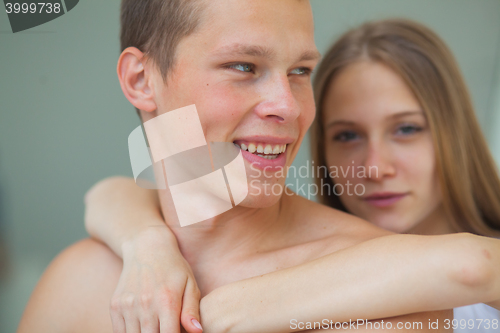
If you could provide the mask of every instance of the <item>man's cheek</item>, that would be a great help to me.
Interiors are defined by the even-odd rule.
[[[303,120],[302,123],[303,124],[306,131],[310,128],[314,120],[315,116],[315,109],[314,109],[308,108],[310,109],[306,109],[301,115]]]

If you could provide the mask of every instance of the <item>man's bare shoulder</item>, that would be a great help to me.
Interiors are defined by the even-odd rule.
[[[293,207],[293,211],[294,219],[298,233],[307,234],[313,239],[322,244],[325,254],[346,248],[374,238],[390,235],[392,233],[353,215],[306,199],[299,196],[291,198],[294,202]]]
[[[122,261],[104,245],[89,239],[85,239],[74,244],[63,251],[54,259],[44,273],[36,287],[29,301],[18,329],[18,333],[31,332],[112,332],[109,310],[109,304],[112,294],[116,287],[122,268]]]

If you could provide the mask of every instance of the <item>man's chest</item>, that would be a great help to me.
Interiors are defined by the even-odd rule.
[[[352,241],[338,241],[332,238],[297,245],[264,253],[258,253],[254,255],[243,257],[239,260],[235,259],[226,261],[222,260],[214,260],[210,263],[193,269],[197,282],[202,294],[202,297],[218,287],[238,281],[262,275],[295,266],[314,260],[323,256],[343,249],[352,245]]]

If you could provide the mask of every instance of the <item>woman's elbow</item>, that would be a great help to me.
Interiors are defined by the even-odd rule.
[[[125,185],[129,185],[130,182],[133,182],[133,179],[121,176],[112,176],[99,181],[90,188],[86,193],[84,197],[84,202],[86,205],[91,202],[98,198],[102,195],[108,193],[109,188],[116,188]]]
[[[463,286],[476,292],[485,291],[489,290],[493,286],[495,279],[495,274],[492,249],[489,245],[489,239],[485,237],[475,235],[468,233],[460,233],[455,235],[454,252],[455,263],[452,263],[452,274],[454,280]]]
[[[121,176],[112,176],[114,177],[109,177],[102,180],[93,185],[86,193],[84,197],[85,211],[84,223],[86,231],[91,235],[93,235],[96,227],[96,224],[99,220],[99,216],[101,212],[102,206],[107,204],[110,199],[111,193],[122,190],[131,186],[130,182],[135,185],[133,179]]]

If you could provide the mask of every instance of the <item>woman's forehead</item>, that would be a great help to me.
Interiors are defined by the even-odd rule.
[[[344,69],[333,79],[325,96],[324,110],[325,122],[330,119],[339,117],[358,118],[360,113],[367,117],[376,116],[388,118],[400,113],[410,111],[421,111],[421,108],[411,89],[397,73],[387,66],[383,64],[375,62],[363,62],[354,63]]]

